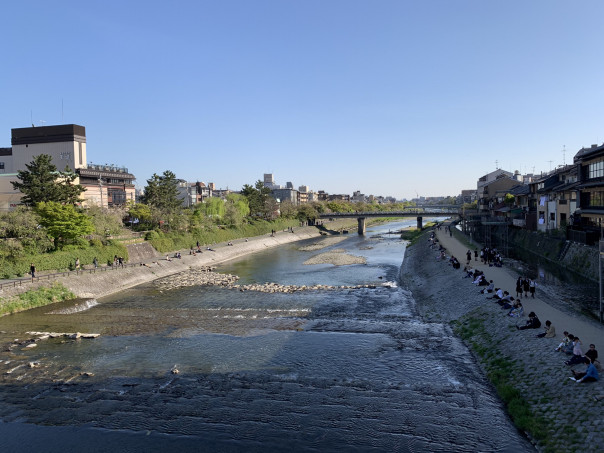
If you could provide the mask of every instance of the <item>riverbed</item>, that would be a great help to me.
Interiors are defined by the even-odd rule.
[[[77,448],[89,451],[396,451],[531,451],[528,442],[516,431],[464,345],[452,333],[447,324],[422,322],[412,295],[400,287],[400,270],[406,244],[396,235],[387,234],[414,222],[398,222],[372,228],[364,238],[354,235],[321,248],[314,239],[261,252],[217,266],[217,272],[239,276],[238,284],[325,285],[333,289],[290,293],[246,291],[223,287],[189,286],[166,291],[151,282],[99,300],[69,302],[0,318],[0,372],[0,447],[12,451],[31,451],[43,444],[45,452]],[[95,339],[47,338],[30,348],[13,340],[30,338],[33,331],[100,333]],[[312,257],[342,249],[335,253],[364,258],[362,263],[335,265],[327,261],[305,265]]]

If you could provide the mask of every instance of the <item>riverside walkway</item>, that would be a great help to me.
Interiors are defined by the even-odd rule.
[[[455,269],[445,260],[435,260],[436,250],[430,249],[427,241],[421,241],[410,249],[409,262],[417,276],[411,275],[409,285],[415,297],[421,301],[423,317],[441,322],[449,319],[469,333],[465,340],[488,377],[502,372],[507,383],[518,391],[528,406],[537,426],[530,437],[538,451],[567,452],[601,452],[604,444],[604,377],[601,371],[599,382],[579,383],[570,380],[571,368],[563,363],[570,357],[554,350],[561,341],[564,329],[580,337],[584,353],[592,342],[600,352],[600,362],[604,351],[604,326],[582,314],[562,311],[542,299],[538,287],[535,299],[522,297],[525,313],[524,319],[511,318],[495,303],[479,293],[479,289],[463,276],[463,271]],[[472,266],[484,271],[487,278],[494,281],[495,285],[515,295],[516,276],[510,268],[490,267],[472,258]],[[524,324],[530,311],[535,311],[543,324],[548,320],[556,327],[556,338],[535,338],[543,329],[516,330],[516,323]],[[468,248],[454,236],[443,229],[436,232],[436,236],[447,251],[447,257],[456,256],[463,265]],[[576,371],[582,371],[586,365],[575,365]],[[507,362],[506,369],[500,365]]]

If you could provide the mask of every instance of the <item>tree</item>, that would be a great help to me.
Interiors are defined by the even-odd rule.
[[[231,226],[238,226],[242,224],[244,219],[249,213],[250,211],[247,199],[243,195],[237,194],[229,194],[227,197],[224,218],[225,223]]]
[[[19,190],[24,195],[21,200],[26,206],[34,206],[40,202],[54,202],[74,205],[81,202],[80,195],[86,190],[80,185],[74,183],[78,176],[66,167],[63,172],[57,171],[57,167],[53,164],[51,156],[43,154],[34,157],[30,164],[26,164],[27,170],[19,170],[16,177],[22,182],[11,182],[15,190]]]
[[[298,212],[296,216],[298,220],[302,222],[306,222],[313,223],[315,219],[319,218],[319,214],[313,206],[309,204],[305,204],[298,207]]]
[[[138,228],[145,229],[152,225],[152,221],[153,217],[151,208],[147,205],[143,203],[137,203],[129,202],[128,209],[128,214],[133,222],[136,218],[138,220],[137,224]]]
[[[292,202],[288,200],[281,202],[279,208],[280,212],[280,216],[283,218],[294,218],[297,214],[298,211],[296,205]]]
[[[223,199],[216,197],[211,197],[204,200],[199,209],[202,212],[208,217],[216,219],[221,219],[225,212],[225,203]]]
[[[48,235],[54,239],[55,249],[58,249],[69,243],[74,243],[83,236],[94,232],[94,227],[90,219],[73,205],[65,205],[52,201],[47,202],[39,202],[36,206],[36,211],[40,217],[40,224],[46,228]]]
[[[157,208],[162,211],[172,211],[182,207],[182,200],[178,198],[178,181],[174,173],[167,170],[160,176],[154,173],[151,178],[147,180],[147,185],[144,190],[144,194],[142,202],[152,207]]]
[[[264,186],[264,183],[259,179],[254,186],[248,184],[244,185],[240,193],[247,198],[251,216],[259,216],[265,218],[272,218],[274,210],[274,204],[267,199],[273,199],[269,196],[271,192],[270,188]]]
[[[94,234],[98,236],[104,237],[109,234],[112,235],[116,235],[121,233],[123,228],[123,220],[125,216],[124,208],[115,206],[108,209],[93,205],[88,208],[86,212],[92,223],[95,229]]]
[[[21,252],[34,254],[46,252],[52,248],[53,244],[51,239],[44,228],[40,228],[40,217],[32,209],[22,206],[13,211],[0,214],[0,243],[1,255],[15,256]]]

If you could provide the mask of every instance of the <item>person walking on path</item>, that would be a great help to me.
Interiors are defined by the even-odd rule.
[[[76,258],[75,263],[75,268],[76,270],[80,270],[80,262],[79,258]]]
[[[98,268],[98,261],[96,255],[93,259],[93,264],[95,269]]]
[[[35,277],[36,268],[34,264],[35,263],[31,263],[30,268],[30,272],[32,280],[32,283]]]

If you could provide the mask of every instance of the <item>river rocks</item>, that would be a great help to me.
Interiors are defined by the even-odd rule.
[[[183,287],[198,286],[232,286],[237,281],[239,277],[228,274],[221,274],[213,271],[212,267],[190,268],[188,271],[166,277],[155,281],[155,286],[161,291],[170,290]]]
[[[235,284],[240,277],[229,274],[222,274],[215,272],[209,267],[192,269],[185,272],[160,279],[155,282],[156,287],[163,291],[185,287],[198,286],[222,286],[229,289],[233,289],[241,291],[254,291],[268,293],[294,293],[302,291],[315,291],[324,290],[347,289],[351,290],[364,288],[375,289],[379,286],[382,287],[392,288],[397,286],[392,282],[388,282],[377,284],[371,284],[347,286],[313,285],[285,285],[274,283],[258,283],[242,285]]]
[[[83,338],[88,339],[92,339],[96,338],[101,335],[97,333],[82,333],[78,332],[74,333],[67,333],[45,332],[41,332],[31,331],[26,333],[30,335],[33,335],[37,338],[33,338],[28,341],[38,341],[45,340],[50,338],[54,338],[65,337],[71,339],[78,339]]]

